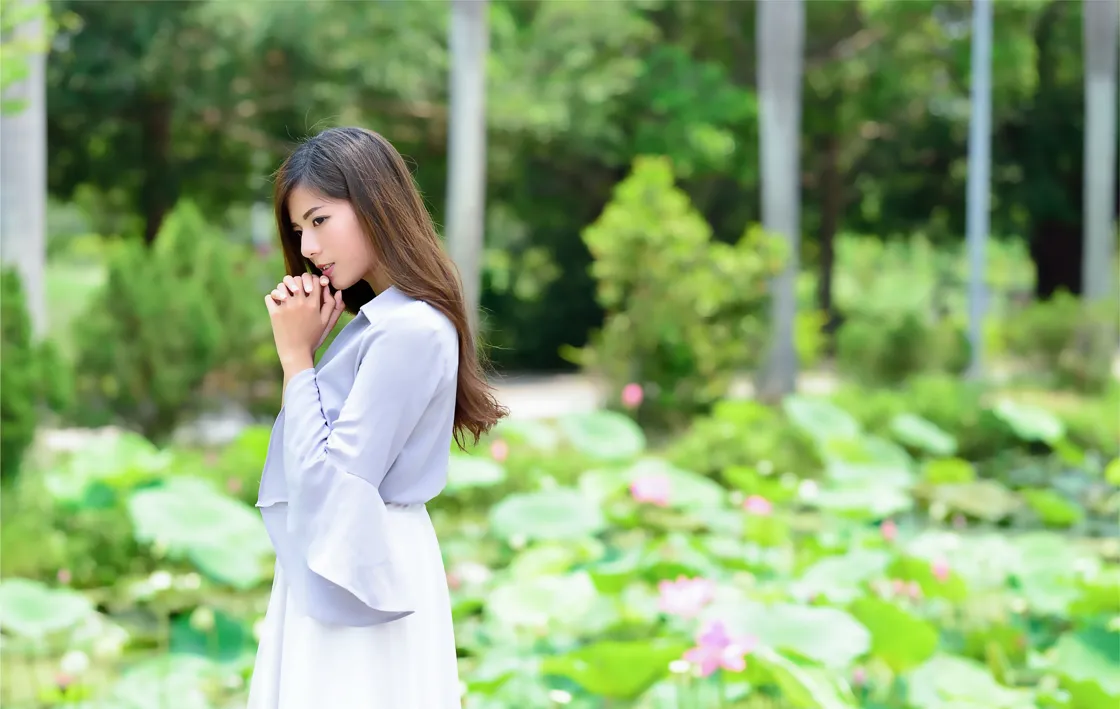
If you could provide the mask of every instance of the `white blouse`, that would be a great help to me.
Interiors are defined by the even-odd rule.
[[[257,503],[299,611],[325,624],[366,627],[395,620],[412,613],[401,593],[384,534],[386,503],[411,504],[427,502],[444,489],[451,445],[458,371],[458,341],[456,327],[436,309],[391,287],[365,304],[329,347],[318,366],[297,373],[288,383],[283,407],[275,421],[262,474]]]

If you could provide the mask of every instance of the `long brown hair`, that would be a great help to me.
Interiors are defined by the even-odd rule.
[[[318,268],[301,254],[300,237],[294,232],[286,204],[293,189],[301,186],[335,200],[346,200],[351,205],[373,247],[374,254],[389,283],[412,298],[426,302],[444,314],[456,327],[459,344],[458,378],[454,419],[454,437],[460,448],[466,449],[468,437],[475,442],[509,412],[498,403],[485,376],[484,362],[471,331],[458,272],[444,248],[408,168],[397,150],[381,135],[355,126],[328,129],[303,142],[283,163],[276,174],[274,194],[275,214],[288,273],[295,276],[307,272],[320,275]],[[362,280],[342,292],[346,310],[354,314],[375,295],[370,285]]]

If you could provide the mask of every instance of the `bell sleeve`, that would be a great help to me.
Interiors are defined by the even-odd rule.
[[[367,351],[361,359],[351,391],[333,423],[328,423],[321,403],[316,370],[307,368],[291,378],[285,393],[285,424],[283,428],[284,473],[288,490],[287,532],[304,572],[300,581],[307,614],[320,622],[352,626],[372,625],[391,621],[411,614],[393,563],[386,534],[386,507],[378,488],[430,402],[446,369],[438,333],[420,323],[398,322],[393,328],[373,330]]]

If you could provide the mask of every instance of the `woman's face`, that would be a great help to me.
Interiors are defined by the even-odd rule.
[[[288,200],[288,211],[294,232],[300,238],[302,255],[316,265],[329,279],[334,289],[345,290],[361,280],[373,281],[375,262],[372,246],[349,202],[329,199],[317,192],[298,186],[291,193]]]

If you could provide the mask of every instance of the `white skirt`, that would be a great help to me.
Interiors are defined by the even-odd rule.
[[[390,545],[395,566],[403,571],[413,614],[389,623],[367,627],[327,626],[296,612],[282,569],[278,565],[264,623],[249,692],[248,709],[459,709],[461,704],[454,636],[447,580],[436,534],[424,505],[388,506]]]

